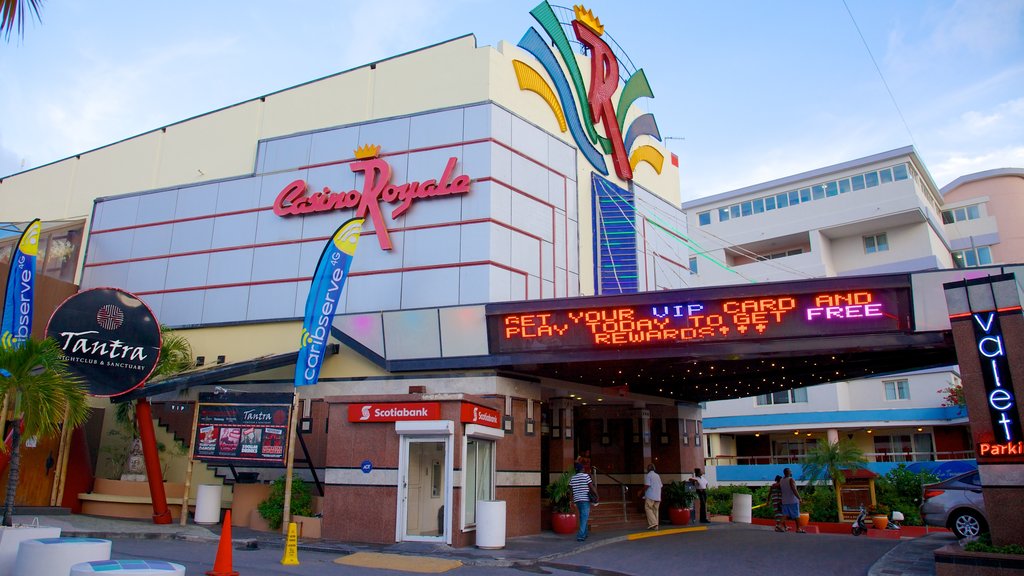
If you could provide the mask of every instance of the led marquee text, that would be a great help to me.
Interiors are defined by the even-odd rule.
[[[542,348],[546,345],[576,347],[671,344],[680,342],[782,336],[814,336],[820,334],[900,329],[893,292],[862,290],[863,291],[758,297],[754,298],[696,301],[646,306],[628,306],[558,310],[501,315],[492,327],[501,329],[496,344],[504,351]]]

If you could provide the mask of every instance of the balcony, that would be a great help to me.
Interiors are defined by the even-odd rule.
[[[705,459],[705,465],[709,478],[720,484],[761,484],[773,482],[776,475],[783,475],[783,468],[791,468],[794,478],[800,480],[803,475],[802,462],[807,455],[785,455],[739,456],[721,455]],[[881,452],[865,453],[865,457],[868,461],[865,466],[869,470],[881,476],[903,463],[912,471],[919,472],[928,471],[943,479],[977,468],[974,450],[933,452],[903,452],[897,453]]]

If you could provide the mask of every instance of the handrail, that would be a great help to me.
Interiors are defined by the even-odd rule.
[[[961,451],[938,451],[916,452],[911,451],[891,452],[873,452],[863,454],[869,462],[911,462],[957,460],[975,458],[975,452],[971,450],[963,450]],[[705,458],[706,465],[735,465],[744,464],[757,465],[780,464],[799,464],[809,456],[805,454],[799,455],[759,455],[749,456],[721,455]]]
[[[629,486],[607,473],[603,473],[599,472],[598,468],[594,466],[591,466],[591,475],[595,480],[595,485],[597,484],[596,477],[600,474],[610,479],[620,486],[622,496],[623,516],[625,522],[629,521],[628,509],[629,501],[628,494],[629,490]]]

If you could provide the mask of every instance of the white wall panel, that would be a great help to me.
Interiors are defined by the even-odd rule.
[[[312,134],[309,158],[309,165],[315,165],[321,163],[353,158],[355,149],[359,146],[359,127],[349,127],[324,131]]]
[[[302,217],[297,216],[279,217],[269,210],[257,212],[257,218],[255,242],[259,244],[287,241],[301,237],[302,225]]]
[[[538,200],[544,202],[549,202],[548,190],[549,180],[549,172],[542,166],[517,154],[512,154],[512,179],[510,183],[513,187]]]
[[[547,241],[552,241],[553,229],[552,215],[553,211],[550,207],[515,192],[512,196],[512,217],[510,223],[513,227],[520,229],[535,235]]]
[[[130,229],[112,232],[92,235],[89,240],[88,251],[88,262],[93,263],[101,263],[131,258],[135,229]]]
[[[388,347],[386,356],[390,359],[401,359],[435,357],[440,356],[439,322],[437,310],[433,309],[424,310],[407,310],[395,312],[387,312],[383,314],[385,341]]]
[[[214,286],[228,284],[247,283],[252,279],[253,256],[254,249],[249,248],[244,249],[216,252],[209,253],[209,263],[206,284]]]
[[[160,321],[172,326],[195,325],[201,324],[204,304],[204,293],[200,291],[167,292],[163,296]]]
[[[288,318],[293,317],[296,292],[296,283],[273,283],[273,284],[252,285],[249,290],[250,294],[247,312],[247,320],[253,320]]]
[[[405,233],[406,241],[404,262],[406,267],[421,267],[442,264],[450,264],[459,262],[460,250],[460,231],[458,226],[445,226],[445,227],[416,230],[411,230]]]
[[[258,218],[259,214],[255,212],[213,218],[213,227],[210,248],[223,248],[250,245],[255,241]]]
[[[299,276],[298,264],[300,259],[301,245],[292,243],[282,245],[259,247],[254,250],[251,278],[253,282],[282,279],[293,279]]]
[[[539,274],[540,270],[542,254],[540,247],[540,243],[537,239],[518,233],[513,232],[511,236],[511,266],[516,269],[523,271],[535,276]]]
[[[81,284],[81,290],[100,287],[113,287],[124,288],[127,283],[127,279],[129,268],[127,265],[112,265],[108,266],[94,266],[86,267],[83,272]]]
[[[170,250],[171,254],[207,250],[211,247],[214,219],[205,219],[181,221],[173,223]]]
[[[272,140],[266,143],[264,159],[262,168],[263,172],[273,172],[283,170],[291,170],[308,164],[311,139],[310,134],[294,137],[289,137]]]
[[[133,242],[131,246],[131,258],[141,258],[166,255],[169,251],[171,246],[172,229],[172,225],[159,225],[157,226],[150,226],[134,229],[134,235]],[[104,235],[96,235],[99,237]]]
[[[463,109],[452,109],[443,111],[413,116],[410,120],[410,131],[409,146],[413,149],[432,146],[442,143],[459,142],[463,140]]]
[[[93,229],[102,230],[127,226],[135,225],[140,198],[139,196],[131,196],[101,202],[96,205],[96,214]]]
[[[174,214],[175,219],[195,217],[209,215],[215,208],[217,199],[218,187],[216,183],[178,189],[176,206]]]
[[[366,276],[349,277],[346,283],[346,289],[349,293],[345,308],[345,312],[359,312],[389,310],[398,310],[401,306],[402,274],[395,273]]]
[[[440,269],[404,272],[402,283],[402,308],[406,309],[433,306],[447,306],[459,304],[459,293],[458,289],[459,277],[459,268],[446,268]]]
[[[576,159],[577,151],[575,148],[552,136],[548,136],[548,150],[547,163],[550,169],[565,177],[571,177],[576,174]]]
[[[518,117],[512,117],[511,122],[511,132],[512,136],[511,143],[512,148],[541,163],[546,164],[548,157],[548,136],[539,130],[533,125]]]
[[[410,117],[375,122],[359,126],[359,145],[371,144],[380,145],[383,153],[409,150],[409,137]]]
[[[123,288],[130,292],[140,292],[159,291],[164,289],[167,269],[167,260],[161,257],[160,259],[135,261],[128,264],[128,274]]]
[[[207,276],[210,254],[203,254],[169,258],[167,262],[167,278],[165,284],[165,289],[170,290],[185,288],[202,287],[207,285]]]
[[[240,318],[246,317],[247,312],[250,287],[245,286],[209,290],[205,291],[205,297],[202,320],[203,323],[221,323],[236,322]]]
[[[171,190],[163,192],[141,196],[139,200],[136,221],[137,224],[143,224],[167,221],[173,219],[176,210],[177,202],[178,190]]]
[[[258,208],[260,196],[259,191],[260,178],[242,178],[221,182],[218,186],[216,210],[219,213]]]

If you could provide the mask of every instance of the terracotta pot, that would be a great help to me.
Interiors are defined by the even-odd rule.
[[[872,524],[875,529],[886,529],[888,522],[888,518],[884,515],[877,515],[872,517]]]
[[[572,534],[576,533],[578,529],[577,524],[577,515],[574,513],[564,513],[552,512],[551,519],[552,530],[557,534]]]
[[[673,525],[688,525],[691,520],[691,511],[687,508],[669,508],[668,512],[670,520]]]
[[[809,523],[809,513],[801,513],[798,521],[801,528],[806,527]]]

